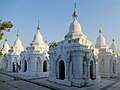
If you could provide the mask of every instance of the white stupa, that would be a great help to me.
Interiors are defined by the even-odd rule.
[[[32,43],[30,44],[32,48],[33,46],[34,50],[38,51],[42,53],[45,52],[46,53],[47,52],[49,48],[48,45],[45,44],[43,40],[43,38],[40,32],[40,24],[38,20],[37,32],[34,37]],[[46,47],[47,47],[47,48],[46,49]]]
[[[73,17],[73,21],[70,25],[69,28],[69,32],[68,32],[66,36],[65,34],[65,39],[79,38],[83,38],[86,39],[86,36],[83,34],[80,23],[77,21],[77,16],[78,16],[76,11],[76,7],[75,5],[74,11],[72,17]]]
[[[117,46],[115,42],[115,39],[113,37],[112,43],[110,47],[112,50],[116,51],[117,50]]]
[[[20,54],[21,58],[21,69],[19,73],[26,76],[32,76],[47,77],[49,74],[49,62],[48,64],[49,56],[48,58],[49,54],[47,52],[49,49],[47,42],[45,42],[44,43],[43,38],[40,32],[40,26],[38,21],[37,32],[34,37],[32,43],[30,43],[30,46],[26,48],[26,51],[25,51]]]
[[[14,53],[19,54],[23,51],[24,51],[24,48],[21,41],[19,37],[19,34],[17,32],[16,39],[12,48],[13,52],[16,52]]]
[[[102,26],[100,24],[99,36],[97,37],[95,47],[99,49],[104,48],[106,48],[107,47],[105,39],[103,35],[102,34]]]
[[[1,50],[1,51],[3,55],[7,53],[8,53],[9,48],[10,49],[7,39],[5,39],[5,42]]]

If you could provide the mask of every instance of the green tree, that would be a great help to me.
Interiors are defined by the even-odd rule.
[[[12,25],[11,21],[5,21],[1,22],[2,20],[1,18],[0,21],[0,39],[1,41],[4,34],[4,32],[9,32],[11,30],[9,29],[13,27],[13,23]],[[0,56],[2,56],[2,52],[0,50]]]
[[[9,29],[13,27],[13,23],[12,25],[11,21],[5,21],[1,22],[2,20],[0,18],[0,40],[1,40],[3,36],[5,31],[8,32],[11,30]]]
[[[0,56],[2,56],[3,55],[1,51],[0,52]]]
[[[58,43],[56,42],[51,42],[53,43],[49,43],[49,47],[52,48],[54,48],[58,46]]]

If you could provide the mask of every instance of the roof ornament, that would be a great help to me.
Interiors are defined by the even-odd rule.
[[[115,39],[113,37],[112,41],[115,42]]]
[[[38,19],[38,23],[37,30],[40,30],[40,23]]]
[[[78,16],[76,10],[76,3],[74,3],[74,10],[73,15],[72,15],[74,19]]]
[[[19,37],[19,30],[17,30],[17,32],[16,36]]]
[[[99,34],[100,33],[102,33],[102,24],[100,24]]]
[[[7,43],[8,39],[7,41],[7,36],[6,36],[5,40]]]
[[[46,44],[48,43],[47,36],[44,41]]]

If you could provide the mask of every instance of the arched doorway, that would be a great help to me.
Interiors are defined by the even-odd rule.
[[[19,70],[19,66],[17,61],[16,66],[16,72],[20,71]]]
[[[83,79],[86,79],[86,74],[87,76],[86,71],[86,66],[87,68],[86,63],[87,62],[83,61]]]
[[[93,72],[94,68],[93,65],[93,61],[91,59],[90,66],[90,76],[91,80],[95,79],[93,77]]]
[[[36,71],[39,72],[39,64],[37,60],[36,66],[36,68],[37,66]]]
[[[102,59],[100,65],[100,72],[103,73],[104,73],[104,59]]]
[[[12,65],[13,67],[12,71],[15,72],[15,63],[13,61]]]
[[[59,79],[64,80],[65,78],[65,67],[64,62],[65,61],[61,60],[59,62]]]
[[[116,74],[116,62],[114,62],[113,65],[113,73]]]
[[[21,70],[21,62],[20,60],[19,70]]]
[[[46,59],[43,63],[43,72],[47,72],[47,62]]]
[[[20,60],[20,64],[21,66],[21,62]]]
[[[25,59],[24,64],[24,72],[28,71],[27,70],[27,61]]]
[[[6,64],[4,64],[6,69],[8,68],[8,58],[4,63]],[[3,59],[3,61],[4,61],[4,60]]]

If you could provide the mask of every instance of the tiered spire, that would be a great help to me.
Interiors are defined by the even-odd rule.
[[[69,32],[68,32],[66,36],[65,34],[65,39],[79,38],[83,37],[85,40],[86,36],[83,34],[82,29],[80,24],[77,20],[77,15],[78,17],[76,10],[76,3],[74,3],[74,11],[72,15],[73,19],[73,21],[70,25],[69,28]]]
[[[48,43],[47,38],[47,36],[44,41],[46,44]]]
[[[115,39],[113,37],[112,42],[115,42]]]
[[[102,24],[100,24],[99,34],[100,33],[102,33]]]
[[[41,34],[40,31],[40,22],[38,20],[37,32],[34,37],[33,42],[34,43],[43,43],[43,39]]]
[[[38,19],[38,23],[37,30],[40,30],[40,23]]]
[[[73,15],[72,15],[74,19],[77,18],[78,14],[77,16],[76,7],[76,3],[74,3],[74,10]]]
[[[21,41],[19,37],[19,33],[17,31],[16,38],[16,39],[13,46],[13,51],[17,53],[18,54],[20,54],[21,51],[24,51],[24,49]]]
[[[44,52],[45,48],[45,44],[46,45],[43,40],[43,38],[40,32],[40,24],[38,20],[37,32],[34,37],[32,43],[30,44],[32,48],[33,47],[35,48],[33,49],[41,52]]]

